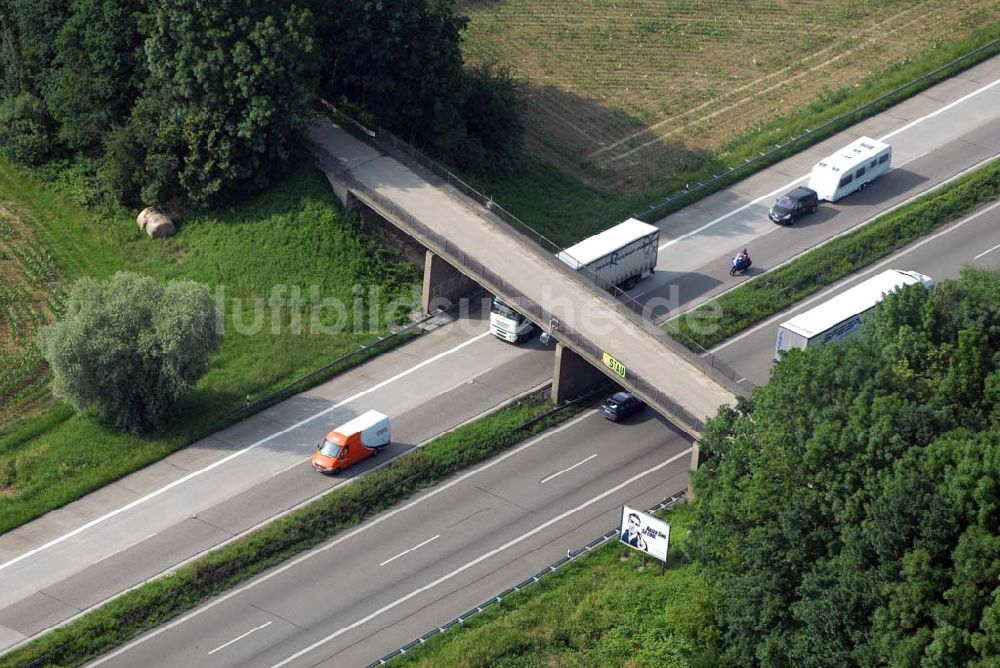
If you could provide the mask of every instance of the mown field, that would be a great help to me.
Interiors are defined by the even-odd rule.
[[[526,83],[528,144],[532,152],[599,190],[635,192],[651,187],[721,151],[737,138],[880,73],[891,71],[925,53],[966,38],[998,20],[996,0],[938,0],[866,2],[774,1],[748,3],[737,0],[636,0],[614,4],[598,0],[509,0],[505,2],[459,2],[459,10],[470,17],[463,48],[468,62],[500,62]]]
[[[395,299],[394,320],[405,317],[414,303],[415,269],[382,246],[361,224],[342,215],[325,179],[309,166],[297,171],[263,195],[216,212],[191,215],[180,221],[177,237],[152,241],[139,232],[131,212],[88,206],[87,165],[80,163],[29,175],[0,160],[0,271],[3,277],[0,359],[0,533],[185,445],[244,404],[248,395],[253,399],[377,337],[389,328],[385,305]],[[223,342],[208,371],[181,408],[183,417],[162,433],[134,436],[110,430],[90,415],[75,416],[49,394],[47,369],[34,344],[34,331],[54,316],[71,281],[83,275],[105,277],[120,269],[144,273],[163,281],[185,277],[202,282],[220,299],[225,315]],[[348,320],[336,333],[312,327],[313,292],[322,300],[335,300],[347,306]],[[331,325],[340,316],[334,308],[317,309],[320,324]],[[359,300],[364,322],[353,323],[354,304]]]

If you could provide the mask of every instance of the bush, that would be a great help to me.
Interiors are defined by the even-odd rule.
[[[158,427],[174,414],[179,399],[207,369],[207,360],[219,345],[215,307],[207,288],[193,281],[174,281],[163,287],[151,278],[128,272],[119,272],[105,284],[88,277],[78,281],[69,293],[65,318],[40,330],[39,343],[53,371],[53,394],[67,401],[79,411],[94,407],[103,418],[118,428],[137,431]]]
[[[0,106],[0,145],[11,160],[22,165],[39,165],[52,156],[55,146],[53,139],[53,123],[42,101],[34,95],[26,93],[6,100]]]

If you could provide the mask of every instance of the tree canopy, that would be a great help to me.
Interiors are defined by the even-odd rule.
[[[960,280],[941,283],[932,292],[915,285],[887,297],[865,324],[866,337],[845,345],[790,352],[775,366],[770,383],[736,410],[726,410],[709,422],[702,444],[709,458],[692,478],[698,494],[695,544],[723,603],[720,615],[726,655],[735,664],[823,666],[886,665],[994,665],[1000,640],[1000,273],[965,267]]]
[[[116,427],[136,431],[155,428],[174,416],[180,399],[207,369],[208,358],[218,347],[221,335],[217,332],[215,305],[206,287],[193,281],[175,281],[163,286],[151,278],[128,272],[118,272],[107,283],[84,277],[73,286],[68,296],[65,315],[57,322],[40,329],[39,344],[53,372],[53,393],[81,411],[94,407],[101,417]]]
[[[263,3],[246,0],[0,0],[0,100],[5,118],[14,120],[0,136],[0,145],[13,160],[30,165],[81,152],[101,156],[104,188],[119,201],[159,205],[211,204],[223,196],[259,191],[287,168],[299,137],[322,93],[363,112],[374,121],[461,168],[487,175],[509,170],[519,156],[523,131],[520,98],[510,73],[492,66],[465,71],[459,47],[465,20],[455,14],[452,0],[399,0],[395,2],[295,0]]]

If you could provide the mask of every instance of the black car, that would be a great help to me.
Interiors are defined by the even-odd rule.
[[[607,399],[601,406],[601,412],[603,416],[613,421],[619,421],[641,410],[645,405],[638,397],[631,393],[627,392],[617,392]]]
[[[818,207],[818,196],[815,190],[805,187],[799,187],[780,197],[771,208],[769,214],[771,220],[780,224],[791,224],[804,215],[814,213]]]

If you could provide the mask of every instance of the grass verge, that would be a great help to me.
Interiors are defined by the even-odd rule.
[[[738,332],[790,306],[801,299],[842,278],[847,276],[982,205],[1000,198],[1000,160],[997,160],[850,233],[835,239],[760,277],[727,292],[711,302],[667,323],[665,330],[680,341],[691,340],[708,349]]]
[[[509,179],[493,183],[471,182],[482,192],[490,196],[536,231],[564,247],[633,215],[649,220],[660,218],[769,166],[995,55],[1000,51],[1000,22],[994,22],[964,39],[948,44],[937,44],[918,55],[897,61],[865,77],[856,84],[825,92],[807,105],[791,113],[776,116],[715,151],[702,153],[703,158],[669,174],[656,186],[633,195],[602,191],[584,185],[579,179],[534,157],[526,157],[525,166]],[[993,45],[975,56],[926,78],[922,78],[962,56],[986,45]],[[772,154],[766,153],[795,137],[794,144]],[[686,185],[693,187],[684,195]]]
[[[660,515],[671,524],[671,544],[665,573],[661,576],[655,561],[642,570],[638,553],[623,559],[623,547],[614,541],[539,581],[534,587],[508,597],[499,604],[408,650],[405,655],[392,661],[392,665],[421,667],[454,666],[459,667],[490,666],[510,668],[524,666],[655,666],[659,668],[715,665],[713,649],[720,636],[712,623],[714,606],[711,590],[700,569],[685,553],[686,540],[694,517],[689,506],[681,504]]]
[[[430,487],[457,471],[488,458],[522,440],[571,417],[585,408],[585,400],[554,409],[545,401],[528,399],[511,405],[446,434],[298,510],[255,531],[187,565],[169,575],[142,586],[0,658],[0,668],[30,665],[78,666],[222,592],[388,508],[421,489]]]
[[[354,219],[344,216],[323,175],[310,167],[301,168],[258,197],[219,210],[193,213],[180,221],[177,237],[152,241],[139,232],[130,213],[87,201],[87,184],[94,167],[82,161],[27,174],[0,160],[0,202],[17,228],[33,235],[49,252],[58,271],[57,287],[83,276],[105,277],[119,269],[136,271],[164,281],[183,278],[207,283],[225,312],[224,339],[207,372],[180,407],[181,417],[162,431],[138,436],[110,430],[92,415],[73,415],[47,397],[48,412],[0,432],[0,532],[5,532],[169,454],[220,427],[250,399],[266,395],[323,364],[377,341],[415,302],[415,269],[383,246]],[[369,357],[385,343],[328,372],[327,377]]]

